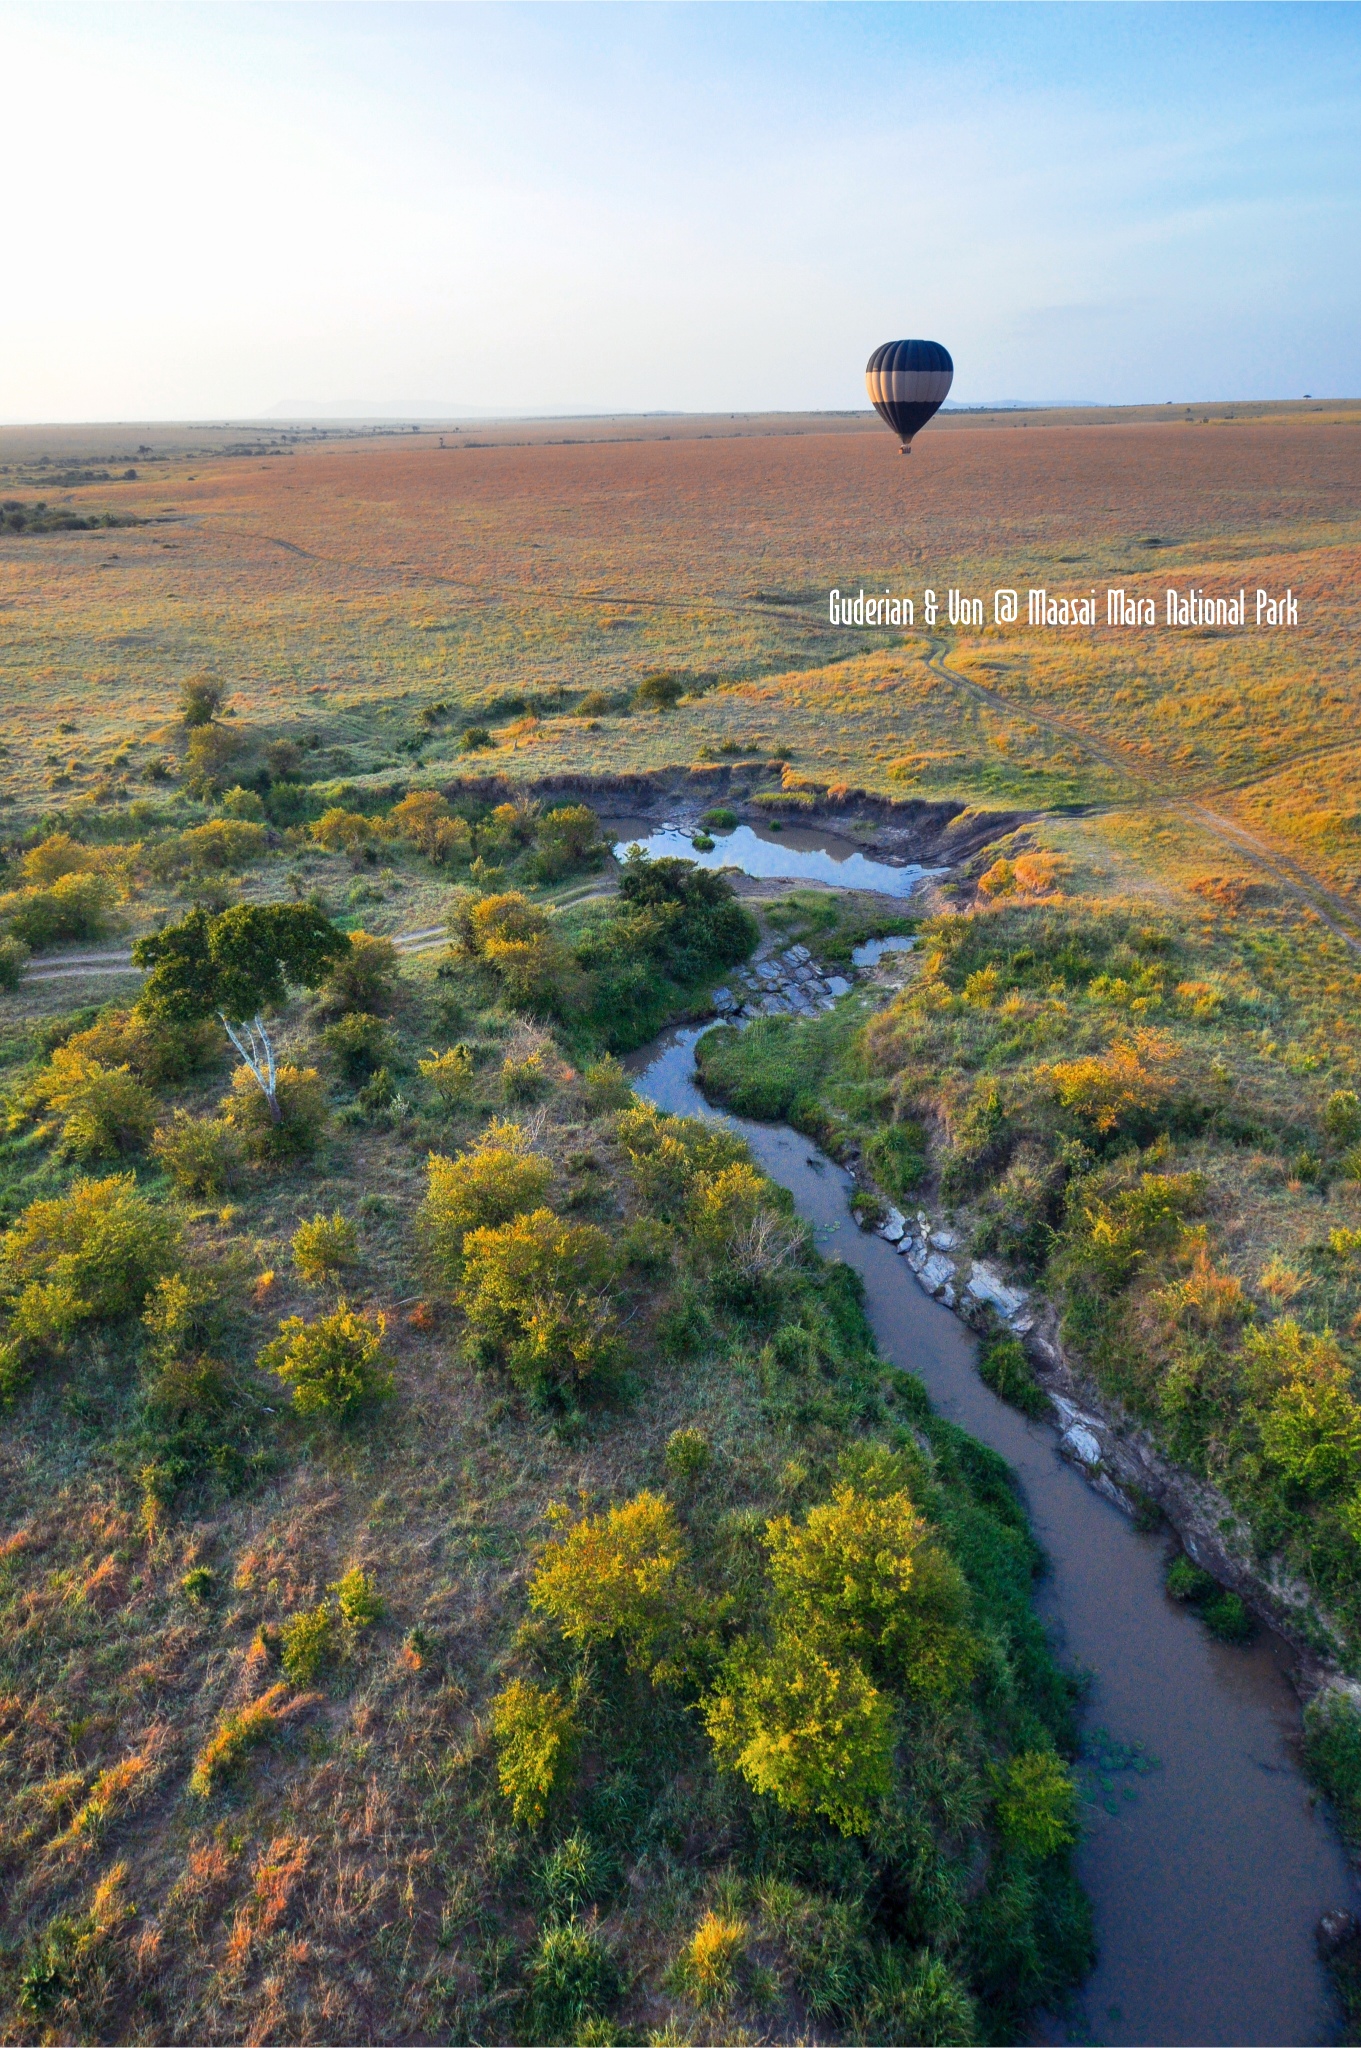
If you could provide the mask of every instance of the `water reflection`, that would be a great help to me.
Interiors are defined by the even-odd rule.
[[[732,866],[753,877],[799,879],[902,898],[910,896],[921,876],[932,871],[912,863],[900,867],[870,858],[845,841],[803,826],[791,826],[776,834],[768,828],[742,824],[729,831],[713,834],[715,842],[711,849],[696,848],[689,833],[669,824],[650,833],[618,838],[613,849],[621,860],[631,844],[639,844],[651,858],[680,857],[712,870]],[[618,821],[606,831],[628,831]]]

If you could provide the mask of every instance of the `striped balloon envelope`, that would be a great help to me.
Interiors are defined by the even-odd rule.
[[[908,453],[914,436],[936,412],[949,391],[953,377],[953,361],[945,348],[932,340],[912,339],[887,342],[873,351],[866,368],[866,380],[869,397],[879,415],[900,439],[903,453]]]

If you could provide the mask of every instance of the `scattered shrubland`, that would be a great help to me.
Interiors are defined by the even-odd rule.
[[[1013,2036],[1082,1976],[1091,1940],[1072,1866],[1074,1689],[1052,1660],[1030,1602],[1041,1560],[1001,1463],[931,1414],[920,1387],[876,1356],[857,1285],[720,1125],[664,1116],[634,1096],[615,1055],[690,1003],[747,953],[757,929],[723,879],[678,862],[629,862],[614,893],[555,908],[555,891],[601,864],[599,833],[585,807],[491,806],[464,814],[430,791],[365,811],[320,812],[317,857],[364,875],[373,843],[444,888],[449,942],[408,958],[306,898],[163,896],[140,993],[5,1038],[0,1142],[0,1390],[9,1512],[0,1534],[0,1853],[10,1880],[0,1997],[15,2032],[666,2039],[809,2026],[821,2037],[965,2041]],[[107,880],[111,915],[135,928],[166,889],[190,871],[130,846],[116,858],[70,832],[22,855],[19,890]],[[293,850],[260,834],[247,875],[274,885]],[[206,684],[185,697],[190,734],[212,732],[222,698]]]

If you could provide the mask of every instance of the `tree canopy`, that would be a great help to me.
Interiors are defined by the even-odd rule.
[[[289,984],[313,988],[347,949],[349,940],[315,905],[237,905],[215,916],[198,905],[178,924],[138,940],[133,950],[134,963],[150,971],[139,1003],[144,1012],[181,1024],[217,1015],[234,1020],[248,1018],[284,1002]]]

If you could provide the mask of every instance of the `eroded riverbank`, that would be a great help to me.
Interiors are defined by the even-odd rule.
[[[1299,1717],[1287,1645],[1267,1632],[1245,1649],[1219,1644],[1162,1590],[1164,1539],[1142,1534],[1058,1455],[1055,1429],[1026,1419],[994,1397],[976,1374],[974,1340],[954,1315],[925,1296],[891,1246],[858,1230],[847,1211],[850,1177],[794,1130],[732,1118],[766,1173],[790,1190],[824,1251],[853,1265],[864,1278],[868,1313],[885,1356],[920,1375],[938,1409],[1008,1459],[1052,1567],[1040,1594],[1040,1606],[1067,1661],[1092,1675],[1085,1713],[1087,1816],[1079,1867],[1094,1906],[1099,1960],[1072,2012],[1051,2017],[1038,2039],[1118,2043],[1304,2043],[1335,2038],[1340,2020],[1313,1939],[1322,1912],[1358,1903],[1347,1859],[1297,1767]],[[675,1113],[713,1115],[696,1086],[692,1053],[699,1029],[671,1033],[629,1060],[639,1092]]]

